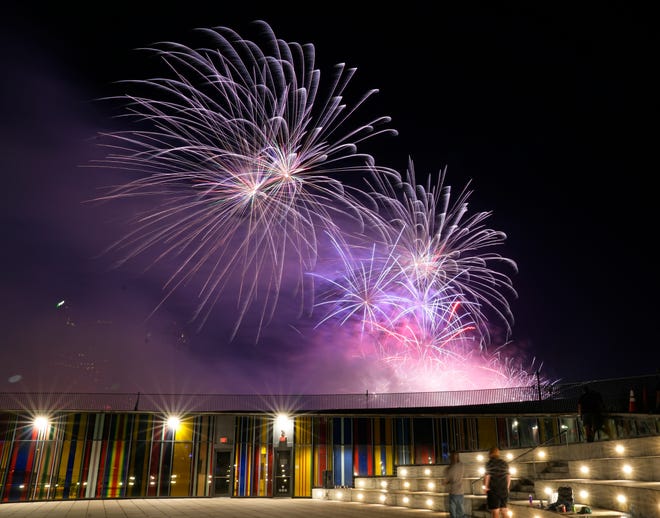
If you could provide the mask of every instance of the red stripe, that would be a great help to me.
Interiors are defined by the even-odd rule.
[[[84,444],[85,444],[85,450],[83,463],[81,480],[83,483],[87,482],[89,474],[89,469],[93,440],[87,439]],[[81,484],[78,497],[81,498],[84,496],[86,488],[86,483],[84,486]]]
[[[102,497],[102,487],[106,462],[106,457],[108,448],[108,444],[107,440],[103,440],[100,458],[99,467],[97,471],[97,484],[95,497]]]

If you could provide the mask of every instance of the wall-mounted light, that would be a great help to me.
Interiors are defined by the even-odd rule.
[[[33,421],[33,425],[36,430],[40,433],[46,433],[48,430],[50,425],[48,417],[42,415],[38,415]]]
[[[291,427],[292,421],[292,420],[288,415],[284,414],[278,414],[276,418],[276,423],[277,429],[282,430],[287,430]]]
[[[180,426],[181,422],[180,418],[176,416],[172,416],[168,417],[166,422],[169,429],[173,431],[177,431]]]

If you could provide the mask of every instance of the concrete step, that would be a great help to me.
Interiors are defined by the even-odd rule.
[[[615,518],[629,518],[629,515],[616,511],[589,506],[593,513],[587,515],[579,514],[579,512],[583,506],[582,504],[576,504],[576,512],[559,513],[545,508],[541,509],[536,501],[532,507],[528,501],[516,500],[510,500],[508,508],[516,518],[557,518],[558,516],[569,517],[581,517]],[[491,514],[485,507],[473,510],[471,518],[491,518]]]

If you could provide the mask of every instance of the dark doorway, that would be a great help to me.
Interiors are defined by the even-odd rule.
[[[225,451],[216,451],[216,460],[214,468],[214,496],[231,496],[231,479],[232,481],[231,470],[232,466],[231,461],[232,452],[229,450]]]
[[[276,448],[275,479],[275,489],[274,496],[292,496],[291,463],[291,448]]]

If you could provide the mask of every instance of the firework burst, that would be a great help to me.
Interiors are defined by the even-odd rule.
[[[489,338],[490,317],[494,315],[504,326],[508,336],[512,322],[507,296],[515,296],[510,277],[495,267],[503,265],[515,270],[515,263],[493,252],[493,248],[502,244],[506,235],[488,228],[485,223],[490,214],[486,212],[468,214],[469,191],[463,190],[455,201],[451,199],[451,188],[445,184],[445,172],[440,172],[437,185],[432,185],[430,179],[425,187],[416,184],[413,166],[410,162],[406,180],[395,183],[380,181],[373,185],[373,196],[381,206],[380,236],[388,236],[385,240],[372,245],[370,254],[359,258],[344,248],[349,241],[335,242],[335,250],[342,266],[321,277],[328,288],[316,307],[326,310],[321,322],[338,321],[341,326],[351,319],[360,325],[362,340],[367,331],[380,360],[389,363],[401,377],[410,371],[413,363],[437,373],[443,369],[454,370],[487,345]],[[358,244],[353,247],[359,251],[365,246]]]
[[[373,333],[377,330],[387,330],[393,326],[392,317],[405,311],[408,300],[399,296],[398,281],[401,271],[392,255],[381,250],[377,244],[373,244],[367,257],[355,257],[353,253],[362,250],[359,246],[351,247],[346,240],[339,241],[331,236],[333,247],[340,261],[340,267],[331,274],[311,273],[317,278],[321,279],[325,287],[321,301],[315,305],[326,313],[318,323],[317,327],[329,321],[335,321],[342,325],[351,319],[357,319],[360,323],[362,335],[366,331]]]
[[[227,28],[200,29],[213,45],[199,50],[169,41],[150,48],[168,66],[170,77],[125,82],[148,94],[122,96],[128,112],[123,115],[137,120],[143,129],[105,134],[110,152],[100,166],[132,171],[139,175],[98,200],[147,197],[152,206],[137,218],[135,230],[110,247],[123,252],[122,263],[148,251],[155,254],[155,262],[173,260],[175,267],[165,286],[167,297],[194,277],[200,279],[195,317],[202,326],[221,295],[228,279],[240,279],[236,300],[238,315],[234,334],[248,311],[257,308],[261,328],[273,315],[285,275],[291,275],[304,308],[305,280],[317,261],[318,233],[322,231],[341,239],[335,219],[338,214],[363,224],[373,217],[361,190],[347,187],[338,179],[338,175],[391,174],[386,168],[375,167],[372,156],[356,152],[358,143],[381,133],[396,133],[385,127],[390,118],[380,117],[353,128],[346,125],[355,112],[376,90],[367,91],[351,108],[344,101],[345,90],[356,70],[339,63],[331,80],[322,94],[320,71],[315,66],[315,47],[278,40],[267,23],[259,22],[265,42],[262,47]]]
[[[191,283],[199,300],[193,317],[202,327],[221,298],[237,305],[232,339],[248,319],[258,341],[263,328],[273,319],[283,291],[295,295],[300,315],[306,310],[317,320],[316,328],[341,325],[345,334],[357,337],[343,351],[374,360],[412,389],[459,389],[479,381],[478,387],[507,386],[529,380],[531,375],[497,349],[494,354],[487,350],[494,319],[509,336],[513,320],[508,301],[517,295],[507,271],[516,271],[516,263],[495,252],[507,236],[486,226],[490,212],[468,213],[469,186],[454,196],[443,171],[418,185],[412,160],[405,175],[376,164],[372,156],[357,151],[359,144],[380,134],[395,134],[386,116],[351,127],[356,112],[377,90],[369,90],[350,106],[343,98],[356,70],[339,63],[327,84],[322,83],[313,46],[279,40],[268,25],[259,21],[263,45],[246,39],[228,28],[199,29],[210,44],[199,49],[167,41],[147,49],[161,59],[170,74],[164,77],[124,82],[138,92],[118,97],[137,129],[104,134],[109,154],[97,165],[129,172],[134,176],[97,200],[145,198],[147,206],[134,220],[134,229],[109,248],[121,254],[120,265],[146,254],[150,265],[165,263],[168,269],[164,299]]]
[[[413,163],[410,162],[405,181],[397,185],[379,179],[373,194],[384,205],[392,246],[392,251],[407,281],[406,286],[412,302],[411,307],[420,309],[430,327],[437,330],[439,317],[444,323],[469,320],[467,325],[474,327],[483,341],[488,342],[489,315],[494,315],[505,327],[508,335],[514,319],[507,301],[516,294],[509,276],[504,270],[517,271],[515,262],[493,251],[504,243],[506,236],[503,232],[490,229],[485,224],[491,212],[468,213],[468,200],[471,193],[466,187],[456,199],[452,199],[452,188],[445,183],[446,171],[441,171],[434,185],[428,177],[426,187],[417,184]]]

